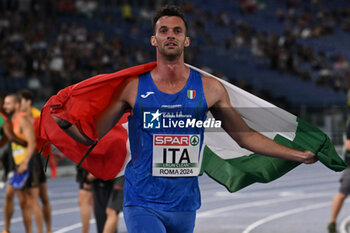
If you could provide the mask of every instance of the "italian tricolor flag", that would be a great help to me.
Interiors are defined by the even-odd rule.
[[[329,137],[316,127],[286,111],[271,104],[231,84],[197,68],[190,66],[192,68],[206,75],[211,76],[219,80],[225,87],[230,97],[231,104],[251,128],[256,130],[275,141],[286,146],[301,150],[309,150],[316,154],[321,162],[329,168],[335,171],[342,171],[347,166],[344,162],[338,155]],[[255,182],[267,183],[280,177],[299,165],[301,163],[256,154],[240,147],[225,131],[219,132],[206,132],[204,138],[203,161],[202,159],[201,173],[207,173],[211,178],[224,185],[231,192],[237,191]]]
[[[154,69],[156,62],[134,67],[110,74],[96,76],[62,90],[48,101],[43,109],[38,136],[52,143],[69,158],[76,163],[80,162],[89,148],[76,142],[63,132],[52,119],[51,114],[55,115],[75,124],[88,136],[93,139],[97,139],[95,120],[102,111],[107,108],[113,95],[121,86],[122,81],[129,77],[136,76]],[[232,105],[247,123],[252,128],[281,144],[301,150],[309,150],[315,153],[323,164],[335,171],[340,171],[346,168],[346,164],[337,154],[331,141],[322,131],[291,114],[229,83],[219,79],[228,91]],[[234,192],[256,182],[269,182],[283,175],[301,163],[255,154],[242,148],[222,130],[208,130],[205,134],[204,144],[202,149],[201,174],[205,173],[218,182],[226,186],[229,191]],[[104,137],[98,142],[96,146],[81,165],[97,177],[107,180],[113,178],[121,172],[130,158],[128,147],[128,139],[126,127],[127,119],[125,115],[117,125]],[[195,98],[195,91],[187,90],[188,98]],[[194,67],[190,66],[202,73],[213,76]]]
[[[187,97],[190,99],[194,99],[196,95],[196,91],[194,90],[187,90]]]

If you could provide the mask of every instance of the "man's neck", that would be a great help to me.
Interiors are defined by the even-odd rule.
[[[162,79],[164,81],[180,81],[185,80],[188,78],[189,74],[189,68],[185,65],[182,57],[173,61],[170,61],[162,59],[158,59],[156,68],[152,71],[152,77],[158,80]]]
[[[23,113],[24,111],[28,116],[32,116],[32,110],[31,106],[30,107],[26,107],[28,108],[24,109]]]

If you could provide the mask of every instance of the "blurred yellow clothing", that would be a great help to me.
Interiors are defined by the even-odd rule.
[[[130,5],[128,4],[124,4],[122,7],[122,17],[125,19],[131,19],[132,15],[132,10]]]
[[[31,110],[32,116],[33,118],[40,117],[41,113],[42,112],[38,109],[34,107],[32,107]]]

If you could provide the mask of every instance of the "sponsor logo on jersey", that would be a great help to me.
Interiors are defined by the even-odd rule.
[[[145,111],[143,114],[143,129],[149,129],[182,128],[221,128],[221,121],[217,120],[213,118],[209,118],[203,121],[192,117],[192,115],[188,114],[183,114],[182,111],[178,112],[160,112],[158,108],[157,111]]]
[[[158,109],[156,112],[144,112],[143,115],[143,128],[148,129],[157,129],[161,128],[161,119],[162,114],[161,114]]]
[[[139,95],[143,98],[146,98],[152,94],[154,94],[154,92],[152,91],[148,91],[150,92],[146,92],[146,94],[143,94]]]

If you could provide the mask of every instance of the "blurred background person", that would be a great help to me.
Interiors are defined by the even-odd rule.
[[[37,162],[38,166],[39,178],[39,195],[42,205],[42,209],[45,225],[46,225],[47,233],[51,233],[51,207],[47,190],[47,179],[46,175],[44,171],[43,162],[39,152],[41,148],[37,148],[34,158],[38,160]],[[32,106],[34,98],[33,92],[25,89],[18,92],[18,95],[20,99],[20,111],[25,113],[29,117],[34,127],[34,119],[40,117],[41,111],[33,106]]]
[[[38,200],[39,196],[39,186],[40,164],[36,156],[34,156],[36,148],[36,139],[32,122],[30,118],[25,113],[21,112],[20,100],[17,94],[10,94],[5,97],[4,102],[4,107],[5,111],[11,118],[15,134],[27,142],[27,146],[25,147],[15,143],[11,144],[12,153],[16,167],[15,175],[9,182],[7,189],[9,193],[14,193],[12,189],[16,189],[15,191],[17,194],[20,203],[24,225],[27,233],[32,232],[32,213],[34,214],[35,218],[37,233],[43,233],[43,214]],[[15,187],[11,181],[18,181],[22,179],[25,179],[19,187]],[[25,177],[24,174],[28,174]],[[12,216],[4,215],[8,217]],[[11,221],[6,219],[5,221]]]
[[[84,169],[80,167],[77,167],[76,181],[79,183],[79,187],[78,202],[79,203],[81,220],[82,224],[82,228],[81,232],[83,233],[87,233],[89,232],[90,224],[91,213],[93,213],[94,204],[93,200],[92,187],[91,181],[87,180],[87,177],[89,173]]]
[[[341,210],[345,200],[348,196],[350,193],[350,167],[349,167],[344,170],[342,175],[340,179],[340,187],[338,192],[333,199],[331,213],[330,222],[328,225],[328,233],[337,233],[337,229],[336,225],[338,216]],[[347,162],[348,166],[350,166],[350,124],[348,123],[346,134],[345,149],[346,149],[344,157],[346,162]]]

